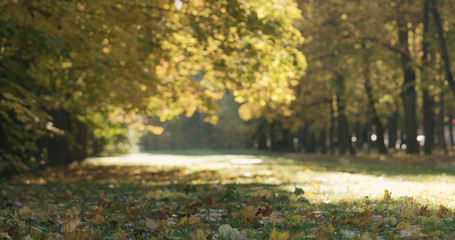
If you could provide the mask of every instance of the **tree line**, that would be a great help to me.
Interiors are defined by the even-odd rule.
[[[455,89],[450,52],[455,46],[453,30],[455,22],[451,15],[455,5],[450,1],[423,0],[419,1],[398,0],[376,1],[323,1],[301,0],[298,5],[302,11],[302,19],[296,23],[306,40],[301,50],[307,57],[309,65],[307,72],[295,90],[297,98],[293,103],[294,117],[287,119],[282,119],[281,123],[294,129],[305,127],[309,133],[310,142],[317,138],[333,152],[336,144],[340,153],[355,152],[353,146],[358,145],[360,140],[371,143],[370,135],[374,135],[374,143],[380,153],[387,153],[387,147],[394,148],[402,141],[406,152],[412,154],[419,153],[421,148],[417,139],[419,134],[425,137],[423,151],[427,154],[432,154],[436,141],[447,152],[447,145],[453,145],[452,125]],[[446,143],[444,132],[450,133],[450,143]]]
[[[245,139],[237,147],[245,147],[286,151],[301,150],[303,143],[305,152],[314,152],[318,149],[324,153],[354,153],[366,147],[369,152],[376,148],[379,153],[401,150],[411,154],[423,152],[430,155],[436,146],[448,153],[448,146],[454,146],[453,128],[454,110],[454,85],[450,49],[455,48],[453,31],[455,19],[450,16],[455,7],[451,1],[424,0],[420,1],[398,0],[377,1],[335,0],[324,1],[312,0],[299,0],[297,4],[303,16],[295,20],[294,24],[301,32],[306,41],[300,48],[307,58],[308,66],[303,77],[293,84],[294,98],[287,112],[278,113],[269,108],[256,119],[256,108],[243,105],[238,109],[241,118],[248,122],[240,124],[234,115],[215,127],[230,143],[234,138],[227,133],[236,132]],[[171,143],[186,130],[179,127],[178,133],[164,137],[148,137],[157,141]],[[196,121],[187,128],[196,129],[200,125]],[[219,138],[214,137],[207,144],[215,144]],[[230,126],[228,122],[235,122],[237,128]],[[217,146],[226,146],[222,140]],[[174,126],[168,128],[172,134]],[[181,140],[178,145],[186,146]],[[206,136],[211,137],[206,129]]]
[[[292,100],[292,90],[287,80],[300,78],[306,66],[305,58],[298,47],[303,41],[301,34],[293,25],[293,20],[300,16],[296,4],[289,1],[261,1],[137,0],[104,1],[40,0],[16,1],[0,1],[0,173],[10,173],[50,166],[64,166],[89,156],[124,151],[128,146],[120,144],[128,137],[128,126],[158,134],[162,133],[161,123],[181,115],[191,116],[196,112],[204,113],[205,121],[214,123],[218,120],[215,114],[216,103],[226,93],[234,94],[239,101],[252,105],[259,111],[269,105],[278,111],[284,111]]]
[[[304,141],[308,152],[314,151],[317,144],[323,152],[354,153],[361,142],[371,142],[371,134],[380,153],[385,153],[402,139],[409,154],[420,152],[417,138],[421,128],[425,139],[424,152],[431,155],[435,141],[445,149],[444,128],[452,128],[455,87],[450,52],[455,46],[453,31],[455,21],[451,15],[455,7],[449,0],[388,0],[384,1],[332,0],[286,0],[209,1],[189,0],[125,0],[115,1],[30,0],[26,1],[1,1],[0,6],[0,171],[9,173],[49,166],[66,165],[89,156],[125,151],[130,147],[124,144],[130,128],[162,135],[166,123],[182,117],[198,116],[198,124],[209,132],[210,126],[199,122],[224,123],[224,134],[248,136],[247,146],[277,150],[290,149]],[[237,111],[239,115],[219,114],[223,106],[230,106],[228,111]],[[226,95],[239,105],[222,105]],[[226,124],[228,119],[235,119],[237,124]]]

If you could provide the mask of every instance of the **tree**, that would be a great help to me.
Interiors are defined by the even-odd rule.
[[[179,1],[161,0],[157,1],[123,0],[114,2],[96,1],[6,1],[0,3],[1,47],[0,78],[0,109],[2,136],[1,157],[0,171],[12,171],[23,168],[39,158],[44,151],[35,144],[37,139],[58,134],[63,135],[69,146],[75,145],[75,129],[68,127],[64,133],[57,126],[72,126],[71,122],[81,121],[96,139],[120,136],[125,133],[100,130],[107,123],[121,127],[128,124],[157,133],[162,132],[162,128],[147,121],[151,117],[165,121],[183,114],[190,116],[197,111],[207,116],[206,121],[216,122],[216,103],[226,91],[232,92],[238,102],[244,103],[240,110],[258,117],[267,109],[285,112],[293,97],[290,81],[299,78],[306,66],[305,58],[297,47],[304,41],[299,32],[293,27],[292,20],[300,15],[294,4],[289,1]],[[56,124],[57,116],[52,117],[52,110],[64,114],[63,124]]]

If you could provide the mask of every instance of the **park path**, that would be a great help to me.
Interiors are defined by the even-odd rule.
[[[344,159],[328,162],[324,159],[296,160],[277,155],[273,156],[269,155],[263,156],[254,155],[220,154],[216,152],[211,152],[197,155],[198,152],[189,154],[158,153],[160,154],[140,153],[117,157],[111,157],[88,159],[88,163],[99,165],[109,165],[153,167],[160,169],[178,168],[183,170],[188,174],[204,171],[210,171],[217,176],[211,176],[210,182],[220,184],[267,184],[276,185],[280,188],[291,191],[297,186],[305,190],[307,198],[316,202],[326,202],[353,201],[368,198],[375,200],[383,199],[385,190],[392,194],[392,199],[411,199],[422,204],[431,203],[455,208],[455,176],[443,173],[438,174],[408,173],[401,174],[384,170],[383,174],[378,174],[380,167],[375,171],[361,170],[364,165],[354,164]],[[252,160],[257,163],[260,159],[263,164],[237,164],[246,159]],[[343,166],[348,168],[355,171],[343,171]],[[198,179],[195,183],[202,182]]]

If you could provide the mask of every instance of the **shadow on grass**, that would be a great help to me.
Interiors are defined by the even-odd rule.
[[[435,231],[441,231],[440,236],[449,236],[454,224],[450,210],[428,207],[414,203],[412,198],[389,200],[374,200],[365,198],[361,200],[332,202],[328,203],[309,201],[304,196],[285,189],[283,184],[266,184],[261,182],[241,184],[219,184],[225,176],[219,172],[214,170],[188,171],[184,168],[158,169],[143,167],[94,166],[86,165],[63,169],[51,169],[39,176],[23,176],[1,188],[8,192],[2,205],[0,231],[15,234],[16,239],[31,234],[17,229],[30,229],[38,225],[42,231],[36,231],[29,237],[40,238],[49,233],[61,233],[62,216],[81,210],[76,216],[82,223],[83,229],[89,229],[101,237],[110,237],[120,232],[123,237],[137,239],[150,237],[163,238],[187,237],[202,228],[207,235],[218,233],[218,227],[223,224],[229,224],[232,228],[249,229],[245,233],[248,238],[269,239],[273,229],[293,235],[295,239],[312,238],[345,239],[343,234],[358,236],[365,233],[385,237],[393,235],[406,234],[416,237],[423,237]],[[414,231],[412,226],[419,226],[419,230]],[[33,210],[23,210],[25,206]],[[151,221],[149,225],[142,222]]]

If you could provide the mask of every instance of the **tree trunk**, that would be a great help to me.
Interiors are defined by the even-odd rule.
[[[343,97],[344,91],[344,78],[339,73],[336,80],[338,86],[337,93],[338,118],[338,138],[339,152],[341,155],[346,153],[349,149],[350,154],[355,154],[355,150],[352,144],[351,137],[349,131],[349,125],[344,112],[346,108]]]
[[[447,146],[445,139],[444,132],[444,96],[443,91],[441,91],[440,98],[440,102],[439,121],[439,141],[444,151],[444,153],[447,157],[448,153]]]
[[[423,112],[423,123],[425,140],[424,149],[424,153],[429,156],[432,152],[434,141],[434,122],[433,101],[428,90],[428,87],[424,84],[423,91],[422,89],[423,94],[422,98],[423,104],[422,108]],[[422,71],[423,81],[428,81],[428,71],[429,67],[428,54],[428,41],[429,19],[429,0],[424,0],[423,15],[423,34],[422,49],[423,53],[422,58]]]
[[[395,149],[398,137],[397,133],[398,129],[398,115],[399,117],[398,111],[394,111],[390,117],[388,119],[388,126],[389,144],[389,148],[391,148]]]
[[[320,149],[322,154],[323,154],[327,153],[326,136],[326,130],[325,128],[320,131],[320,141],[321,147]]]
[[[68,142],[65,135],[62,136],[58,136],[50,137],[47,142],[48,158],[49,166],[66,166],[73,162],[70,154]],[[59,110],[53,111],[49,114],[52,116],[54,125],[57,128],[67,133],[69,129],[69,113],[65,110],[61,109]]]
[[[376,141],[378,148],[379,153],[383,154],[387,153],[387,149],[386,149],[384,141],[384,128],[380,120],[376,110],[375,103],[371,86],[370,78],[369,73],[369,64],[367,60],[367,65],[364,70],[364,76],[365,78],[364,85],[368,100],[368,105],[369,113],[371,120],[372,123],[375,127],[375,129],[377,137],[377,141]]]
[[[79,162],[84,160],[87,156],[87,126],[82,122],[73,117],[73,121],[71,125],[71,133],[73,134],[76,144],[76,145],[72,150],[72,155],[74,160]]]
[[[454,97],[455,97],[455,82],[453,78],[453,75],[451,71],[450,59],[449,57],[445,39],[444,35],[444,31],[442,25],[441,20],[437,6],[435,0],[431,0],[430,6],[430,10],[432,14],[434,19],[434,23],[437,31],[440,45],[441,55],[442,60],[443,58],[444,64],[444,68],[446,75],[446,80],[447,80],[449,84]]]
[[[333,156],[335,153],[335,120],[333,104],[333,99],[330,104],[330,120],[331,122],[329,132],[329,138],[330,136],[329,142],[330,152]]]
[[[429,93],[427,89],[423,89],[423,123],[425,140],[424,149],[425,154],[428,155],[432,154],[432,150],[434,145],[434,113],[433,108],[434,104]]]
[[[287,151],[288,149],[288,141],[289,131],[283,128],[283,124],[279,121],[273,121],[271,127],[271,150],[274,151]]]
[[[397,21],[398,25],[398,31],[399,43],[401,51],[400,53],[401,57],[402,68],[404,73],[404,81],[402,87],[402,91],[401,95],[404,107],[404,117],[406,140],[406,152],[411,154],[415,154],[419,152],[419,147],[417,141],[417,127],[416,104],[416,93],[415,89],[416,79],[416,75],[415,71],[412,66],[412,62],[410,53],[409,49],[408,36],[407,22],[402,18],[398,17]]]
[[[316,141],[315,134],[313,132],[306,130],[305,133],[305,147],[306,153],[315,153],[316,151]]]

